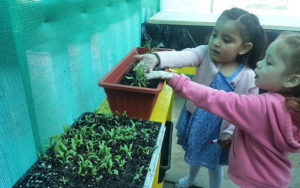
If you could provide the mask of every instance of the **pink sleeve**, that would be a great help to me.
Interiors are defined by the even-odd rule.
[[[252,76],[248,76],[247,84],[244,85],[248,86],[246,91],[248,91],[244,94],[257,94],[259,93],[259,89],[255,84],[255,78],[254,80],[255,73],[252,71],[253,74],[247,73],[251,75]],[[220,130],[221,128],[221,133],[227,133],[232,135],[235,129],[235,126],[234,125],[229,123],[228,121],[224,120],[222,123],[221,127]]]
[[[175,90],[178,95],[194,102],[195,105],[213,113],[219,116],[238,127],[250,131],[256,128],[254,126],[259,126],[265,117],[263,114],[267,113],[265,102],[263,95],[239,95],[233,92],[228,93],[224,91],[220,90],[216,90],[206,86],[196,83],[192,81],[187,77],[183,75],[174,74],[173,78],[167,83]]]

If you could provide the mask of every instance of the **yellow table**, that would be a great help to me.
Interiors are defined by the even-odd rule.
[[[164,85],[164,86],[158,97],[155,105],[150,118],[149,120],[160,122],[164,124],[167,122],[165,121],[171,121],[173,104],[174,93],[171,87],[165,84]],[[95,112],[98,113],[102,113],[106,114],[108,113],[112,113],[111,111],[107,100],[105,100],[97,109]],[[152,188],[162,188],[163,186],[163,182],[159,184],[158,183],[158,177],[160,162],[158,162],[158,164],[156,172],[153,183]]]

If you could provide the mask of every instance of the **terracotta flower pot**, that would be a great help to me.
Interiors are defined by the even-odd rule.
[[[136,52],[140,54],[144,54],[148,52],[148,48],[136,47],[99,81],[98,85],[104,88],[111,111],[116,115],[121,114],[125,111],[128,117],[140,118],[145,120],[149,120],[157,98],[165,82],[160,81],[157,88],[151,88],[132,86],[119,84],[124,74],[128,72],[136,61],[134,57],[136,54]],[[169,49],[156,49],[158,51],[171,50]]]

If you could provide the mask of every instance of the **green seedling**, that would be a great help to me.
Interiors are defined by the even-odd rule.
[[[132,151],[131,153],[132,149],[132,144],[130,144],[129,147],[126,145],[120,146],[120,151],[125,151],[126,155],[131,159],[132,155]]]
[[[81,132],[82,135],[85,139],[87,136],[87,131],[88,127],[87,126],[83,126],[85,127],[82,127],[80,132]]]
[[[87,143],[86,141],[86,146],[88,153],[93,152],[94,152],[94,145],[92,141],[90,139]]]
[[[110,137],[110,138],[114,138],[115,133],[114,132],[114,128],[113,128],[109,131],[107,131],[107,132]]]
[[[78,139],[79,146],[84,144],[83,139],[83,137],[81,133],[79,133],[79,141]]]
[[[107,134],[105,128],[102,126],[100,126],[100,127],[102,131],[102,136],[105,136]]]
[[[142,175],[142,172],[144,168],[144,166],[141,166],[138,173],[136,174],[133,180],[134,180],[134,181],[139,179]]]
[[[110,157],[108,164],[108,172],[109,174],[113,174],[118,175],[118,171],[115,169],[113,169],[113,164],[114,164],[112,159]]]
[[[119,167],[123,167],[126,163],[126,162],[123,158],[122,160],[120,155],[116,155],[114,158],[117,163],[118,163]]]
[[[110,174],[114,174],[118,175],[118,171],[115,169],[113,169],[114,164],[113,161],[112,156],[111,154],[107,154],[106,156],[105,154],[104,160],[103,158],[100,162],[100,164],[99,168],[106,168],[108,173]]]
[[[71,145],[72,149],[76,151],[76,149],[79,143],[78,135],[75,135],[71,140]]]
[[[98,134],[99,136],[99,133],[96,133],[95,129],[94,131],[94,127],[98,124],[95,123],[91,125],[93,126],[90,127],[90,130],[89,130],[93,140],[94,139],[95,139]]]
[[[101,176],[97,177],[96,179],[98,182],[102,180],[103,178],[102,174]]]
[[[68,149],[64,142],[64,140],[61,139],[63,138],[56,137],[55,140],[56,140],[55,143],[56,143],[54,147],[55,156],[57,157],[62,164],[64,164],[66,160],[66,155],[65,155],[68,150]],[[67,142],[67,140],[65,141],[66,142]]]
[[[135,129],[136,123],[132,120],[130,119],[131,124],[132,126],[131,127],[132,131],[136,131],[136,127]]]
[[[65,125],[63,122],[63,128],[64,132],[66,132],[70,129],[70,125]]]
[[[145,77],[145,73],[148,73],[145,71],[144,70],[142,66],[137,66],[135,69],[136,74],[136,78],[135,83],[140,87],[147,87],[149,84],[149,82],[146,76]]]
[[[97,153],[100,157],[101,154],[106,155],[110,155],[110,152],[111,148],[107,146],[107,143],[106,142],[102,140],[101,144],[99,140],[98,143],[98,147],[99,149]]]
[[[42,157],[41,153],[38,151],[37,152],[38,158],[41,159]]]
[[[69,180],[64,178],[64,176],[60,179],[59,180],[65,185]]]
[[[143,153],[148,154],[146,155],[152,154],[155,149],[151,147],[142,147],[142,149]]]
[[[45,153],[42,155],[42,159],[43,158],[46,160],[50,160],[52,158],[50,157]]]
[[[93,163],[90,160],[86,159],[86,161],[82,155],[78,155],[79,160],[78,165],[79,167],[78,174],[82,176],[86,176],[88,172],[88,168],[93,169],[94,167]]]
[[[146,41],[144,45],[144,47],[148,49],[148,53],[152,54],[152,53],[156,51],[157,47],[153,47],[151,46],[152,40],[151,38],[150,40]]]

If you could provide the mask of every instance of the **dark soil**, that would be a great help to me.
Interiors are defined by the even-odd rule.
[[[149,169],[149,165],[156,143],[157,138],[161,125],[160,123],[151,121],[139,120],[131,118],[100,114],[89,113],[85,113],[70,127],[65,128],[65,133],[54,138],[55,142],[46,152],[25,174],[13,187],[91,187],[112,188],[143,187],[146,175]],[[129,148],[132,146],[131,152],[126,152],[125,147]]]

